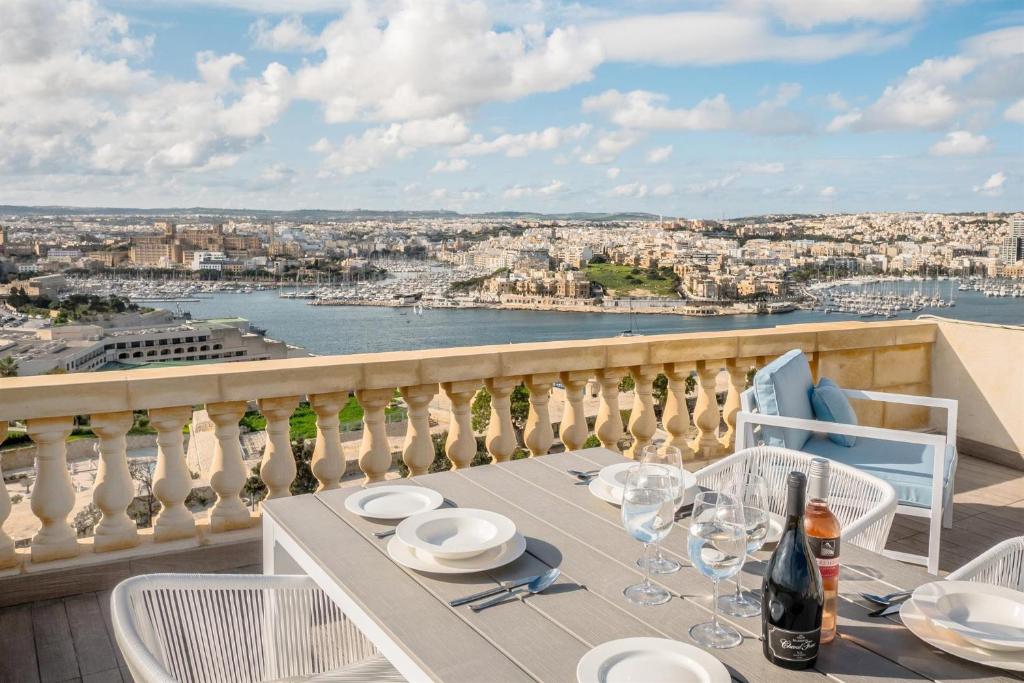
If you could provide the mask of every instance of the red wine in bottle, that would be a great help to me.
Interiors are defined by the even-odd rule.
[[[765,657],[775,665],[789,669],[805,669],[813,666],[817,658],[820,641],[824,599],[822,581],[815,558],[809,546],[804,526],[806,479],[804,473],[793,471],[787,477],[787,516],[782,536],[766,567],[762,589],[762,622],[763,650]]]

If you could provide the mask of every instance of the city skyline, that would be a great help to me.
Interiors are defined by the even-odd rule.
[[[0,1],[7,20],[0,28],[0,79],[10,90],[0,103],[0,204],[278,209],[367,209],[542,212],[609,211],[715,218],[781,212],[934,211],[1016,211],[1024,172],[1024,16],[1013,2],[966,3],[920,0],[814,3],[803,0],[737,0],[611,4],[405,2],[357,3],[311,0],[286,4],[263,0],[191,0],[187,3],[80,0]]]

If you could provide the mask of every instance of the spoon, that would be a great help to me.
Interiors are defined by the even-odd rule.
[[[913,591],[899,591],[883,596],[865,593],[861,593],[862,597],[869,601],[879,605],[886,606],[894,602],[904,600],[910,597]]]
[[[478,612],[492,606],[506,602],[518,595],[530,595],[544,591],[548,588],[557,580],[560,575],[560,569],[554,568],[537,577],[525,586],[525,589],[514,590],[507,595],[501,595],[483,603],[471,605],[471,611]]]
[[[579,478],[588,477],[592,477],[597,476],[599,470],[594,470],[584,471],[573,469],[569,469],[567,472]]]

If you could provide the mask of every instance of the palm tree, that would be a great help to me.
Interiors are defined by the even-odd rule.
[[[7,356],[0,359],[0,377],[14,377],[18,375],[18,363],[12,356]]]

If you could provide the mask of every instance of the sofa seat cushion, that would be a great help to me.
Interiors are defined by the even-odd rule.
[[[810,398],[813,382],[807,358],[800,349],[794,349],[781,356],[757,371],[753,381],[754,395],[760,414],[814,420],[814,414]],[[812,433],[808,430],[762,426],[762,439],[766,445],[782,446],[799,451]]]
[[[801,449],[806,452],[833,460],[862,470],[883,479],[894,487],[900,504],[916,507],[930,508],[932,504],[932,460],[928,447],[918,444],[888,441],[871,438],[858,437],[853,447],[845,447],[835,443],[822,434],[814,434]],[[949,445],[945,449],[944,485],[950,481],[957,458],[955,446]]]
[[[858,425],[857,417],[847,397],[838,386],[830,379],[822,377],[812,390],[811,401],[816,420],[853,425]],[[857,436],[829,433],[828,438],[838,445],[846,447],[853,447],[856,443]]]

